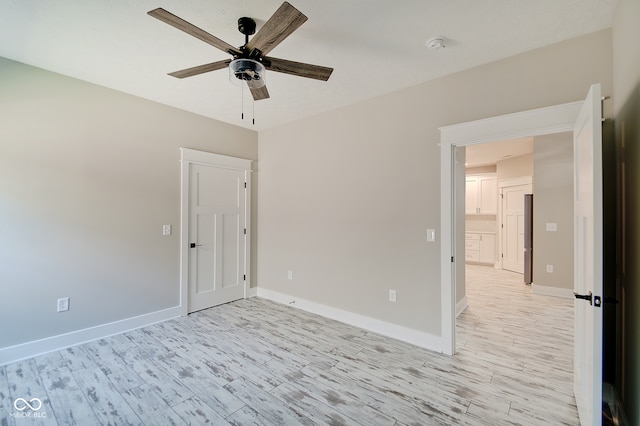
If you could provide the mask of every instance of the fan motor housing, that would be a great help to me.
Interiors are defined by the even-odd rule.
[[[247,17],[242,17],[238,19],[238,28],[239,32],[245,35],[251,35],[255,34],[256,28],[256,23],[254,19]]]

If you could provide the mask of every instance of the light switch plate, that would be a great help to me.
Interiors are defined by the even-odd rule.
[[[162,235],[165,236],[171,235],[171,225],[163,225]]]
[[[57,301],[57,312],[61,312],[68,311],[69,309],[69,297],[62,297],[64,298],[59,298]]]
[[[555,232],[557,231],[557,223],[546,223],[546,231]]]
[[[435,229],[427,229],[427,241],[430,242],[435,242],[436,240],[436,238]]]

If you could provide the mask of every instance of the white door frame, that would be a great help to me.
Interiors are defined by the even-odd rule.
[[[455,312],[456,298],[455,285],[456,281],[455,268],[456,238],[457,231],[454,226],[456,213],[455,206],[455,189],[454,182],[455,162],[454,153],[456,147],[473,145],[489,142],[573,131],[574,125],[583,101],[564,104],[443,127],[440,128],[441,138],[441,286],[441,296],[442,352],[451,355],[455,354]]]
[[[190,168],[191,164],[197,164],[227,169],[244,171],[247,188],[245,192],[245,227],[248,231],[244,236],[245,240],[244,269],[246,276],[244,283],[244,298],[246,298],[250,280],[250,219],[251,181],[250,177],[252,160],[227,156],[201,151],[185,148],[180,148],[181,154],[181,195],[180,218],[180,310],[182,316],[186,316],[188,312],[189,257],[189,202]]]

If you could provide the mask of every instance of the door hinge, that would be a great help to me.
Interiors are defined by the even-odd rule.
[[[247,233],[247,229],[245,227],[244,229],[244,235],[248,234]]]
[[[454,260],[454,256],[451,256],[451,261],[453,264]]]
[[[246,281],[246,273],[243,277],[243,280]]]
[[[246,190],[247,186],[247,182],[244,182],[244,187]]]
[[[604,101],[609,100],[610,98],[610,96],[605,96],[601,97],[601,122],[605,123],[606,119],[604,115]]]

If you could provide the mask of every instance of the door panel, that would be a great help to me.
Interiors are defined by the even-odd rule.
[[[224,288],[240,285],[242,283],[238,280],[242,277],[239,261],[240,259],[239,252],[240,230],[239,215],[235,214],[226,214],[222,216],[223,223],[221,227],[222,231],[219,246],[221,249],[221,286]]]
[[[189,234],[190,238],[189,275],[189,296],[188,311],[192,312],[244,297],[245,237],[244,233],[245,221],[245,171],[195,164],[191,164],[190,169],[189,207],[190,223]]]
[[[575,230],[574,241],[575,252],[574,265],[574,293],[581,295],[592,295],[593,299],[602,297],[602,162],[601,95],[600,85],[593,85],[590,90],[576,121],[574,129],[574,223]],[[575,299],[574,380],[574,391],[579,414],[582,425],[602,425],[602,307],[583,299]]]

